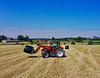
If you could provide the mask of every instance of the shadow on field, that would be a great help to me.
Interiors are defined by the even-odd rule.
[[[60,58],[55,56],[54,56],[49,56],[52,58]],[[64,58],[68,56],[63,56],[64,57],[60,57],[61,58]]]
[[[30,56],[27,58],[38,58],[38,56]]]
[[[28,58],[41,58],[43,56],[28,56]],[[55,56],[49,56],[51,57],[47,57],[50,58],[59,58]],[[60,57],[63,58],[68,57],[66,56],[62,56],[64,57]]]

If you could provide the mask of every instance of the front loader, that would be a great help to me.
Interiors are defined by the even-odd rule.
[[[27,45],[26,46],[25,45],[24,52],[31,54],[33,54],[34,52],[34,54],[38,52],[42,46],[43,49],[41,51],[43,52],[41,53],[43,58],[46,58],[50,56],[62,57],[65,56],[65,50],[64,52],[63,47],[60,46],[60,42],[58,41],[54,41],[50,43],[50,46],[43,45],[39,44],[36,45],[39,46],[35,51],[34,48],[34,47]],[[69,49],[69,46],[65,46],[65,49]]]

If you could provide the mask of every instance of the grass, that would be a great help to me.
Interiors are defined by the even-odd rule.
[[[100,42],[100,40],[93,40],[93,42]]]
[[[100,45],[100,40],[92,40],[93,44],[96,45]],[[87,43],[91,40],[83,40],[83,43]]]
[[[83,43],[87,43],[91,40],[83,40]]]
[[[100,76],[100,46],[98,45],[70,45],[69,48],[70,48],[69,50],[65,50],[66,55],[67,56],[63,58],[51,57],[43,59],[41,55],[41,49],[38,53],[30,55],[23,52],[23,49],[25,45],[1,45],[0,48],[0,78],[99,78]],[[34,45],[34,49],[38,48],[36,47],[38,46]],[[61,46],[64,47],[64,45]]]
[[[32,40],[34,44],[37,44],[38,43],[37,40]]]

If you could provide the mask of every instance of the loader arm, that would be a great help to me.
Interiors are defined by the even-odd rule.
[[[40,45],[35,51],[34,53],[36,53],[40,50],[41,46],[42,48],[46,48],[47,51],[48,49],[49,51],[50,47],[45,45]]]

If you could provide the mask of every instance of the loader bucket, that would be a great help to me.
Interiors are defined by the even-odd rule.
[[[34,47],[27,45],[26,45],[24,49],[25,54],[26,53],[33,54],[34,52]]]

